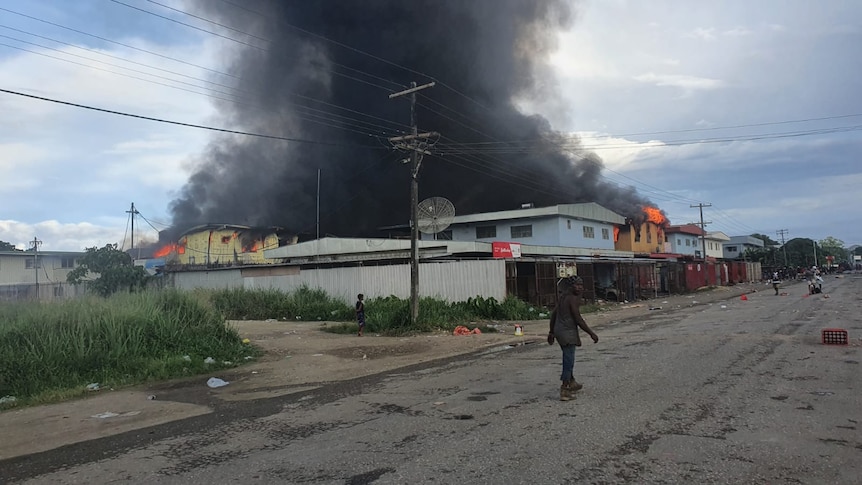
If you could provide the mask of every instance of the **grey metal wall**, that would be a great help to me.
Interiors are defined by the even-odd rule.
[[[176,288],[189,290],[197,288],[218,289],[244,287],[248,289],[277,289],[289,292],[301,287],[321,288],[329,294],[351,304],[360,292],[368,298],[394,296],[401,298],[410,298],[410,271],[409,264],[392,265],[312,269],[304,269],[296,274],[265,276],[242,275],[241,269],[229,270],[173,273],[170,279]],[[426,262],[420,264],[420,295],[434,297],[448,301],[462,301],[472,297],[481,296],[487,298],[492,297],[502,301],[506,297],[505,260],[495,260]]]

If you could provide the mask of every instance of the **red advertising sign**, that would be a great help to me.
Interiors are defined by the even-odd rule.
[[[521,243],[501,242],[492,242],[493,258],[521,258]]]

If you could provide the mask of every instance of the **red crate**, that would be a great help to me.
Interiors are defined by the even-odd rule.
[[[821,333],[822,344],[833,345],[849,345],[849,340],[848,333],[845,329],[830,328],[828,329],[823,329]]]

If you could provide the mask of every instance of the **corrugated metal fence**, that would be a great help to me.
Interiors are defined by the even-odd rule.
[[[410,264],[394,264],[390,265],[301,269],[297,267],[232,269],[211,271],[177,272],[170,274],[170,284],[179,289],[189,290],[197,288],[218,289],[226,288],[275,289],[290,292],[303,286],[322,289],[330,295],[349,303],[355,301],[357,293],[363,293],[367,298],[384,297],[392,295],[401,298],[410,298]],[[419,289],[421,297],[433,297],[448,301],[463,301],[475,296],[492,297],[500,301],[506,298],[506,285],[505,262],[501,260],[492,260],[421,262],[420,267],[420,284]]]

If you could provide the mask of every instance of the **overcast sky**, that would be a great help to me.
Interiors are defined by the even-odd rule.
[[[521,100],[522,109],[545,115],[558,130],[575,132],[605,160],[607,179],[635,187],[667,212],[673,224],[699,221],[698,211],[689,206],[702,202],[713,205],[703,210],[709,229],[733,235],[764,233],[777,239],[776,230],[787,229],[790,237],[837,237],[849,245],[862,243],[862,216],[859,211],[862,182],[862,93],[859,89],[862,3],[855,1],[724,1],[720,2],[595,0],[576,3],[577,20],[570,31],[560,35],[559,49],[551,60],[561,100]],[[0,93],[0,239],[25,248],[35,236],[42,241],[41,250],[75,250],[112,243],[130,246],[127,210],[132,202],[149,222],[137,219],[136,235],[151,240],[169,223],[168,205],[186,181],[211,135],[205,131],[116,116]],[[106,0],[4,0],[0,12],[0,88],[141,115],[230,128],[197,86],[224,67],[220,54],[228,42]],[[143,0],[123,0],[165,16],[192,21]],[[59,27],[45,21],[183,61],[179,62]],[[184,8],[182,0],[161,2]]]

